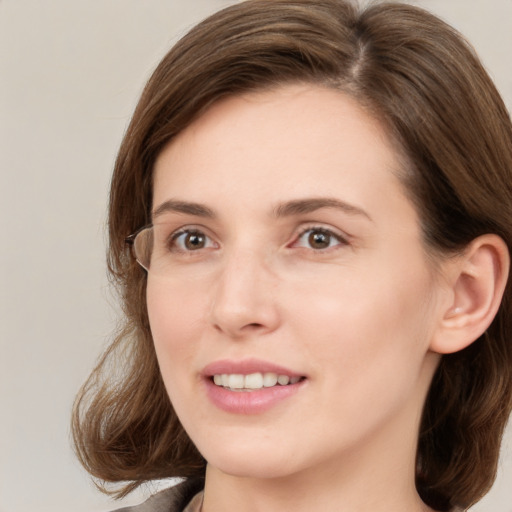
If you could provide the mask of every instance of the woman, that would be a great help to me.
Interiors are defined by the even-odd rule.
[[[126,323],[78,397],[73,425],[78,456],[92,475],[106,482],[125,482],[116,493],[120,497],[149,479],[177,476],[188,478],[181,486],[158,494],[138,510],[299,510],[445,511],[469,507],[483,496],[494,480],[502,433],[512,406],[511,284],[508,278],[512,240],[512,129],[509,116],[494,86],[470,48],[454,30],[421,9],[387,2],[360,9],[345,0],[258,0],[239,3],[210,17],[187,34],[161,62],[144,90],[120,150],[112,182],[109,218],[110,270],[122,293]]]

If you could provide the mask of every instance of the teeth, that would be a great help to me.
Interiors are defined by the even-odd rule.
[[[260,373],[255,373],[245,376],[245,378],[244,387],[250,389],[259,389],[263,387],[263,380],[264,382],[263,375]]]
[[[249,390],[255,390],[275,386],[278,384],[284,386],[290,384],[294,384],[300,381],[301,377],[290,377],[286,375],[281,375],[271,372],[265,373],[255,373],[247,375],[237,374],[223,374],[214,375],[213,378],[214,383],[218,386],[233,390],[240,390],[244,389]]]
[[[281,385],[287,385],[290,381],[290,377],[289,377],[285,375],[279,375],[277,379],[277,382]]]
[[[272,387],[276,385],[278,380],[278,375],[274,373],[265,373],[263,376],[263,387]]]
[[[244,376],[240,374],[230,374],[228,378],[228,387],[234,389],[239,389],[244,388]]]

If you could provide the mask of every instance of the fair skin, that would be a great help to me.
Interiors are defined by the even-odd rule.
[[[166,389],[184,428],[208,462],[203,512],[231,510],[250,512],[291,510],[295,511],[410,512],[431,510],[421,502],[414,485],[416,445],[422,406],[440,356],[431,347],[440,340],[439,327],[453,298],[452,282],[443,275],[443,262],[434,270],[423,245],[417,213],[399,180],[400,161],[382,126],[343,93],[314,86],[296,85],[222,100],[215,104],[162,151],[155,165],[153,209],[156,237],[175,235],[165,257],[165,275],[149,271],[147,289],[148,310],[155,347]],[[213,373],[265,374],[273,364],[299,381],[285,387],[235,391],[213,384]]]

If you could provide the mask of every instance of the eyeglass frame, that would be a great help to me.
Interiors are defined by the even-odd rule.
[[[133,233],[124,239],[124,243],[130,247],[130,251],[133,257],[138,264],[149,274],[149,265],[147,266],[141,262],[141,261],[137,256],[135,247],[135,243],[137,236],[145,230],[153,228],[155,224],[151,223],[145,225],[138,229]]]

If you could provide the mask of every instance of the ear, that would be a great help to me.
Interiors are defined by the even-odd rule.
[[[442,354],[457,352],[468,346],[481,336],[489,326],[497,313],[506,286],[510,264],[510,257],[506,244],[499,236],[492,234],[487,234],[477,238],[471,242],[462,255],[449,262],[447,275],[450,291],[445,302],[442,307],[440,321],[431,342],[430,349],[435,352]]]

